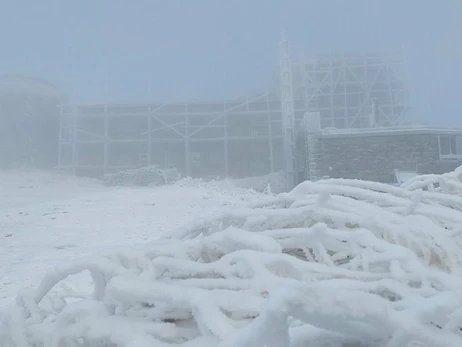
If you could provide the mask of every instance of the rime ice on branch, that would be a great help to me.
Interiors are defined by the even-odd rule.
[[[20,293],[16,305],[3,314],[0,332],[0,346],[16,347],[203,346],[268,347],[305,346],[376,346],[391,347],[414,346],[462,346],[462,254],[461,249],[462,213],[462,187],[459,168],[455,173],[439,176],[420,176],[402,187],[352,180],[332,180],[303,183],[289,193],[267,198],[264,203],[196,222],[146,246],[145,250],[127,250],[85,260],[57,269],[45,277],[35,292]],[[93,278],[93,292],[88,294],[56,289],[68,276],[87,270]]]

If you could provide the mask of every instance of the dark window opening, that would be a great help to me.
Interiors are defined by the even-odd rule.
[[[439,141],[440,150],[440,154],[443,156],[458,156],[458,155],[462,156],[462,137],[458,136],[440,136]]]

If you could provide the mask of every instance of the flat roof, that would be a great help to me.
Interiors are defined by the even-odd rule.
[[[324,129],[321,135],[325,138],[357,137],[381,136],[386,135],[386,136],[403,135],[417,135],[421,134],[428,135],[462,135],[462,129],[454,128],[442,128],[414,125],[416,126],[394,127],[372,128],[350,129]]]

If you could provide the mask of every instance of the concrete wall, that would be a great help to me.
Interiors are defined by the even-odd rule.
[[[391,133],[389,134],[377,134],[325,135],[322,139],[322,153],[320,166],[324,175],[333,178],[363,179],[387,183],[395,182],[394,170],[409,171],[415,171],[419,173],[441,173],[451,171],[461,164],[461,162],[441,162],[439,156],[438,134],[403,134]]]

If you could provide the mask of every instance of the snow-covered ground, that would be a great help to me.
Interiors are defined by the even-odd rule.
[[[249,190],[236,188],[224,183],[206,183],[196,180],[183,180],[172,186],[133,188],[105,187],[97,180],[78,178],[63,174],[37,171],[0,171],[0,308],[14,299],[20,289],[37,285],[48,270],[53,269],[56,265],[69,263],[74,259],[123,247],[139,245],[155,239],[172,229],[202,217],[212,216],[218,212],[242,205],[259,198],[258,194]]]
[[[201,346],[242,347],[462,347],[462,167],[453,174],[418,176],[400,187],[355,180],[330,180],[302,183],[291,192],[275,196],[258,194],[223,183],[184,180],[172,186],[157,188],[107,189],[93,182],[66,178],[50,180],[45,186],[41,177],[29,188],[17,188],[18,176],[11,176],[11,184],[3,185],[6,193],[4,227],[7,252],[0,261],[12,265],[5,270],[15,287],[7,293],[13,293],[25,284],[39,283],[35,289],[19,292],[16,304],[6,307],[0,318],[0,347],[197,347]],[[42,195],[49,190],[57,192],[45,202],[32,192]],[[17,256],[10,246],[20,249]]]

